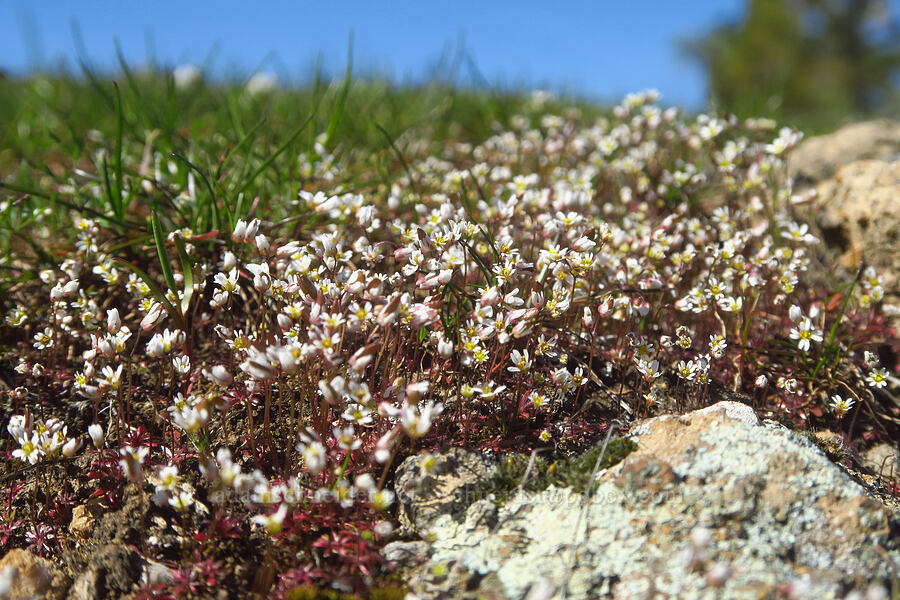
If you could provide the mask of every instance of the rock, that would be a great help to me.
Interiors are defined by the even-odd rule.
[[[445,514],[459,514],[474,500],[468,496],[476,483],[488,477],[493,471],[494,467],[489,460],[479,453],[462,448],[451,448],[436,455],[423,454],[407,458],[397,469],[395,488],[399,502],[399,519],[403,526],[420,532],[430,528],[435,519]],[[426,474],[423,470],[423,462],[427,460],[433,460],[433,466]]]
[[[863,454],[861,462],[865,468],[876,474],[885,478],[895,478],[900,477],[900,464],[898,464],[898,453],[897,448],[887,443],[879,443],[869,449]]]
[[[72,585],[66,600],[98,600],[106,598],[119,598],[132,591],[135,584],[139,579],[143,570],[143,561],[138,553],[133,549],[120,544],[108,544],[96,552],[91,559],[86,569],[75,581]]]
[[[382,556],[390,569],[401,574],[412,570],[427,559],[429,547],[427,543],[423,541],[397,541],[386,544],[382,551]]]
[[[85,504],[76,506],[72,511],[72,518],[70,523],[69,530],[81,538],[86,539],[90,537],[97,520],[103,513],[103,507],[94,500]]]
[[[760,422],[748,407],[725,402],[682,416],[664,416],[645,421],[631,430],[638,448],[617,465],[598,473],[598,486],[589,500],[569,489],[551,487],[539,493],[520,492],[497,510],[493,519],[484,519],[484,500],[472,503],[463,515],[432,515],[425,539],[432,540],[428,560],[409,576],[411,591],[417,598],[558,598],[564,593],[566,598],[773,598],[786,589],[804,589],[803,597],[842,598],[848,589],[862,589],[872,581],[889,581],[892,562],[900,562],[899,516],[873,499],[809,440],[783,427]],[[411,513],[417,515],[416,498],[409,498]]]
[[[835,247],[842,253],[842,264],[853,274],[863,259],[883,275],[885,301],[895,303],[900,299],[900,272],[896,268],[900,255],[900,234],[898,230],[900,219],[900,160],[892,162],[876,161],[861,161],[850,164],[839,170],[835,177],[820,184],[817,189],[821,208],[817,221],[826,242]]]
[[[161,563],[151,560],[146,560],[144,564],[141,576],[141,585],[169,584],[174,581],[175,571],[169,567]]]
[[[801,185],[817,183],[834,175],[840,167],[859,160],[900,158],[900,122],[888,120],[874,120],[847,125],[830,134],[809,138],[803,142],[793,151],[788,160],[788,173]]]
[[[50,561],[36,556],[30,552],[20,549],[14,549],[7,553],[0,562],[0,597],[4,600],[31,600],[35,599],[58,600],[64,598],[70,583],[68,577]]]

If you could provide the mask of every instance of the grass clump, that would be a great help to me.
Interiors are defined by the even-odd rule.
[[[597,460],[602,455],[598,470],[607,469],[617,464],[638,447],[634,441],[626,437],[612,437],[603,453],[603,442],[596,445],[580,455],[565,459],[560,459],[549,462],[539,456],[535,456],[533,462],[530,455],[516,454],[508,454],[500,457],[495,472],[490,478],[478,483],[473,490],[473,496],[480,498],[493,495],[497,504],[503,504],[518,488],[528,492],[540,492],[551,486],[570,488],[577,493],[587,493]]]

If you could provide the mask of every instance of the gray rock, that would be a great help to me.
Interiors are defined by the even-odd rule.
[[[810,442],[787,429],[763,426],[747,408],[722,403],[687,415],[653,418],[634,428],[632,435],[639,447],[621,463],[598,474],[598,488],[589,500],[567,489],[550,488],[538,493],[520,492],[486,520],[483,501],[472,503],[463,515],[432,515],[426,537],[432,541],[429,560],[410,576],[412,592],[418,598],[570,598],[770,598],[792,587],[820,600],[843,597],[844,591],[890,577],[890,565],[883,552],[900,563],[900,548],[895,534],[899,517],[874,500]]]
[[[475,499],[471,497],[472,489],[476,483],[486,478],[493,472],[494,466],[486,457],[476,452],[462,448],[455,447],[434,455],[421,454],[407,458],[398,468],[395,488],[399,504],[399,519],[404,527],[419,532],[429,529],[437,518],[445,514],[458,515]],[[422,465],[425,460],[433,460],[433,466],[426,472]]]
[[[426,560],[428,556],[429,546],[425,541],[396,541],[387,544],[382,550],[382,556],[390,569],[401,574],[412,570]]]

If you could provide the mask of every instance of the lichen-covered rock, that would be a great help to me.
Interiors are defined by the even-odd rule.
[[[900,224],[900,159],[892,162],[878,161],[859,161],[843,167],[833,178],[823,182],[817,188],[820,206],[817,222],[827,242],[842,253],[841,262],[852,273],[863,260],[883,275],[883,289],[885,301],[894,304],[900,302],[900,272],[896,269],[900,256],[900,234],[897,229]]]
[[[834,175],[840,167],[859,160],[878,159],[890,159],[900,156],[900,122],[882,119],[849,124],[830,134],[810,138],[801,143],[792,153],[788,161],[788,172],[800,185],[817,183]]]
[[[455,447],[434,455],[424,454],[408,458],[398,467],[395,486],[399,505],[399,518],[403,526],[421,532],[430,528],[435,519],[445,514],[455,514],[465,509],[471,502],[469,495],[476,483],[487,478],[493,472],[494,464],[484,456],[476,452],[462,448]],[[428,465],[423,465],[424,461],[433,461]]]
[[[683,416],[658,417],[636,427],[631,434],[639,447],[621,463],[598,474],[598,487],[589,500],[570,490],[551,487],[541,493],[520,493],[500,508],[492,521],[483,519],[483,500],[472,504],[464,515],[435,517],[427,536],[432,540],[429,562],[418,568],[409,581],[417,598],[549,598],[553,597],[580,598],[770,598],[790,588],[821,600],[842,597],[845,590],[890,577],[886,551],[898,562],[898,517],[871,498],[806,438],[774,424],[760,423],[749,408],[729,401]]]
[[[14,549],[7,553],[0,562],[0,597],[4,600],[30,600],[34,599],[59,600],[63,598],[71,582],[60,569],[48,560],[36,556],[30,552],[20,549]]]

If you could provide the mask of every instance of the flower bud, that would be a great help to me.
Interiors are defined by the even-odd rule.
[[[62,448],[62,454],[67,458],[72,458],[78,451],[82,447],[83,441],[79,438],[74,438],[65,443]]]
[[[102,428],[100,425],[95,423],[88,427],[88,432],[90,436],[95,447],[99,449],[103,447],[104,441],[105,436]]]
[[[114,309],[107,310],[107,329],[110,333],[114,334],[118,332],[121,328],[121,321],[119,313],[117,308],[112,308]]]

